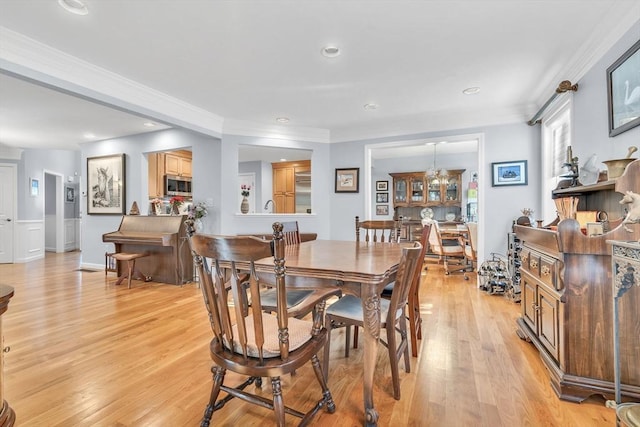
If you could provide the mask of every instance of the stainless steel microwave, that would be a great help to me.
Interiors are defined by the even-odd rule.
[[[165,196],[178,196],[191,197],[192,193],[192,188],[191,177],[187,177],[170,175],[165,175]]]

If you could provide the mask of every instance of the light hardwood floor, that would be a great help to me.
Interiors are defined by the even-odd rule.
[[[45,259],[24,264],[0,264],[0,282],[15,287],[15,295],[3,317],[4,345],[12,348],[5,355],[4,392],[9,405],[17,412],[17,426],[198,426],[210,389],[211,381],[208,343],[211,333],[199,290],[195,284],[179,286],[135,281],[130,291],[123,285],[116,287],[114,273],[78,271],[79,253],[47,254]],[[615,426],[615,411],[604,407],[604,399],[596,397],[580,404],[560,401],[551,389],[547,374],[533,346],[517,338],[515,322],[520,307],[499,296],[490,296],[476,288],[473,279],[465,282],[460,275],[444,276],[440,268],[431,264],[423,275],[421,293],[423,337],[418,358],[413,358],[410,375],[401,371],[402,401],[393,400],[386,348],[380,347],[376,373],[375,402],[383,426]],[[322,412],[316,417],[314,426],[362,426],[362,345],[345,360],[343,329],[333,335],[329,385],[338,409],[334,415]],[[212,426],[243,426],[274,425],[270,411],[234,400],[214,415]],[[283,380],[284,399],[288,405],[304,407],[319,396],[310,366]],[[297,419],[291,418],[288,425],[294,425]],[[263,393],[269,393],[267,380]]]

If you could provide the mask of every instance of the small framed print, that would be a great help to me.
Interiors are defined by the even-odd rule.
[[[37,197],[39,194],[39,180],[35,178],[30,178],[30,196],[33,197]]]
[[[75,202],[75,188],[71,187],[65,187],[65,201],[69,203],[71,203]]]
[[[359,168],[349,168],[341,169],[335,168],[335,193],[359,193]]]
[[[499,162],[492,163],[492,187],[502,186],[527,185],[527,160],[519,160],[521,161]]]
[[[388,181],[376,181],[376,191],[388,191]]]
[[[389,215],[389,205],[376,205],[376,215]]]
[[[389,201],[389,196],[388,198],[389,193],[387,192],[383,192],[385,193],[376,193],[376,203],[388,203]]]

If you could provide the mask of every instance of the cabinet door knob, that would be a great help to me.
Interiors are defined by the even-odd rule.
[[[3,348],[3,353],[7,353],[10,352],[11,349],[10,346],[7,346]]]

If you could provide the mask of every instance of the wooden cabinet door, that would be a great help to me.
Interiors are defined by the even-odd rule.
[[[538,287],[538,301],[539,329],[538,334],[541,342],[553,357],[557,360],[559,356],[558,352],[559,346],[559,322],[558,314],[560,301],[542,287]]]
[[[165,154],[165,173],[168,175],[172,175],[179,176],[180,172],[180,157],[170,154]]]
[[[275,208],[273,213],[295,213],[295,171],[293,167],[289,168],[273,168],[273,197]]]
[[[425,181],[424,176],[418,176],[410,178],[410,197],[409,204],[412,205],[423,206],[425,203]]]
[[[407,206],[409,198],[408,196],[409,186],[408,179],[404,177],[393,177],[393,190],[394,206]]]
[[[164,153],[152,153],[148,155],[148,190],[150,198],[163,197],[164,193],[165,157]]]
[[[535,282],[530,279],[525,273],[522,273],[521,280],[521,303],[522,317],[527,325],[534,331],[537,333],[537,299],[536,290],[537,286]]]
[[[180,168],[179,168],[181,176],[190,177],[192,176],[192,159],[182,158],[180,160]]]

